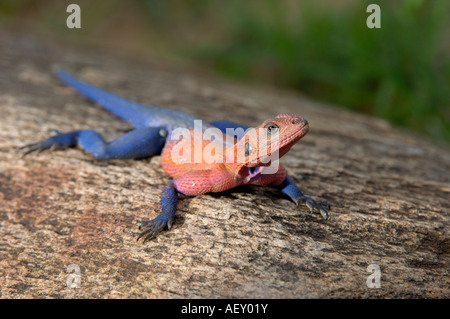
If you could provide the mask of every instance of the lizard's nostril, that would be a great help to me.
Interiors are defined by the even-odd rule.
[[[304,120],[302,119],[304,118],[295,118],[291,120],[291,123],[295,125],[301,124]]]
[[[291,124],[295,125],[299,124],[308,125],[308,121],[306,119],[300,118],[293,118],[295,119],[291,119]]]

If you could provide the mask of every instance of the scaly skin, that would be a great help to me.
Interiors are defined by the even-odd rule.
[[[177,190],[186,195],[194,196],[212,192],[222,192],[245,184],[258,185],[279,185],[285,180],[287,175],[286,171],[282,166],[275,174],[264,174],[263,158],[266,159],[267,155],[264,151],[267,147],[267,143],[260,143],[258,138],[251,142],[248,137],[253,133],[249,132],[234,145],[227,149],[220,144],[218,146],[219,151],[225,150],[218,156],[223,160],[219,163],[209,163],[204,159],[199,163],[194,163],[194,153],[186,162],[183,157],[175,157],[172,151],[174,147],[186,146],[193,150],[195,142],[194,138],[168,141],[161,154],[161,164],[164,170],[174,178],[174,182]],[[308,132],[309,128],[307,121],[295,114],[283,114],[265,121],[253,130],[263,129],[266,133],[269,126],[277,127],[280,143],[272,152],[278,151],[281,157],[300,139]],[[249,142],[252,150],[249,156],[245,156],[245,146]],[[226,160],[226,151],[231,152],[233,160],[228,164]],[[202,151],[211,141],[202,141]],[[250,167],[260,167],[260,169],[251,171]],[[222,132],[224,142],[227,137]],[[193,129],[191,129],[191,136],[194,136]],[[238,161],[239,157],[243,161]]]
[[[220,192],[244,185],[274,185],[297,204],[304,202],[311,212],[316,208],[326,220],[329,216],[327,211],[331,206],[326,202],[316,202],[309,197],[304,196],[282,166],[271,166],[308,132],[309,126],[306,120],[295,114],[282,114],[265,121],[259,126],[252,129],[246,126],[226,121],[219,121],[201,125],[200,132],[195,124],[198,119],[185,113],[132,102],[106,91],[80,81],[64,72],[59,70],[58,75],[62,81],[71,86],[88,98],[98,103],[115,115],[133,125],[135,129],[110,142],[106,142],[100,134],[91,130],[84,130],[58,134],[40,142],[26,145],[20,149],[25,149],[24,155],[37,151],[60,149],[79,145],[99,160],[140,158],[161,154],[161,163],[163,168],[173,179],[166,186],[161,195],[161,205],[162,211],[155,219],[143,222],[139,225],[143,230],[137,239],[144,237],[144,242],[152,238],[166,226],[170,229],[175,215],[178,197],[178,193],[193,196],[214,192]],[[213,142],[202,136],[213,129],[216,137]],[[189,138],[176,135],[179,129],[183,129]],[[179,150],[191,150],[186,154]],[[230,134],[230,129],[238,129]]]

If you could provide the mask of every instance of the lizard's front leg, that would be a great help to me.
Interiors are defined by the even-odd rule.
[[[297,205],[303,201],[313,214],[314,208],[318,210],[324,219],[327,220],[330,216],[328,212],[330,209],[330,205],[327,201],[317,202],[311,198],[303,195],[299,188],[296,185],[292,179],[288,175],[285,180],[281,184],[277,186],[281,191],[283,193],[290,197]]]
[[[145,228],[145,230],[138,236],[137,240],[144,236],[144,243],[148,240],[152,239],[159,232],[167,226],[170,230],[176,211],[176,209],[178,198],[178,193],[174,183],[174,181],[170,181],[166,186],[162,193],[160,202],[162,211],[154,220],[144,221],[139,224],[139,229]]]
[[[161,196],[161,206],[162,212],[153,220],[141,222],[139,228],[146,228],[138,237],[138,239],[144,236],[144,242],[151,239],[167,225],[170,230],[175,215],[178,197],[178,193],[179,193],[189,196],[195,196],[211,192],[216,192],[225,190],[230,188],[229,176],[222,171],[219,171],[212,176],[210,170],[198,170],[196,171],[191,171],[181,176],[176,178],[167,184]]]
[[[47,149],[51,150],[58,149],[64,149],[68,147],[72,147],[79,145],[84,149],[90,153],[97,159],[101,160],[116,159],[131,159],[147,157],[154,155],[159,154],[165,143],[167,135],[167,131],[162,127],[146,127],[135,129],[125,134],[110,142],[106,142],[102,136],[98,132],[91,130],[82,130],[59,134],[46,139],[42,141],[20,147],[25,151],[24,156],[35,151],[40,152]]]

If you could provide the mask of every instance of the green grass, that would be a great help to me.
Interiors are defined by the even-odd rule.
[[[304,0],[300,1],[284,0],[188,0],[184,1],[164,0],[119,1],[115,0],[77,1],[82,9],[82,29],[69,31],[65,26],[65,7],[71,1],[47,0],[2,0],[0,4],[0,19],[20,22],[33,20],[38,30],[45,30],[57,36],[100,45],[108,40],[126,48],[139,47],[152,52],[214,69],[220,74],[245,80],[266,82],[298,90],[320,100],[383,118],[395,124],[440,140],[450,141],[450,2],[446,0],[348,0],[322,1]],[[365,25],[368,14],[365,9],[370,2],[381,6],[381,29],[370,29]]]
[[[450,15],[448,1],[441,0],[411,1],[377,1],[364,2],[340,9],[326,10],[303,6],[296,12],[287,12],[279,1],[266,1],[270,15],[264,15],[251,8],[242,8],[232,18],[230,33],[224,43],[208,43],[198,47],[193,55],[195,59],[205,61],[222,74],[242,78],[263,80],[298,89],[318,99],[384,118],[393,123],[433,137],[450,141],[450,71],[448,39]],[[375,2],[381,6],[381,29],[366,28],[366,5]],[[286,19],[288,15],[301,22],[296,26]]]

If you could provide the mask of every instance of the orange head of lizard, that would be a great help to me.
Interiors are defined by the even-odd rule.
[[[244,136],[235,144],[233,148],[235,169],[245,167],[268,166],[272,160],[280,158],[289,151],[291,147],[309,131],[309,126],[307,121],[303,118],[295,114],[281,114],[274,118],[265,121],[259,126],[248,130]]]

